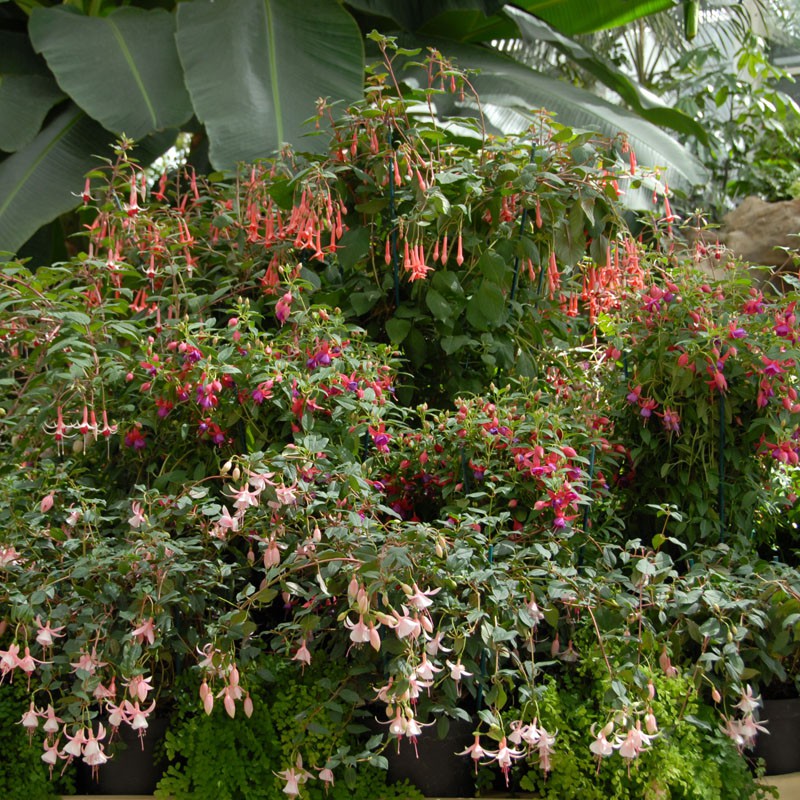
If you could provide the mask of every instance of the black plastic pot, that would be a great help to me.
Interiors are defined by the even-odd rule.
[[[766,765],[766,775],[773,775],[800,772],[800,698],[765,700],[761,715],[769,734],[758,733],[754,754],[758,757],[764,758]]]
[[[469,757],[456,755],[472,744],[474,724],[466,721],[451,719],[447,736],[442,739],[437,737],[435,726],[423,728],[423,732],[417,739],[416,748],[405,738],[401,739],[399,753],[396,745],[393,741],[385,752],[388,762],[388,779],[390,783],[407,780],[428,797],[473,797],[475,792],[473,761]]]
[[[163,772],[163,766],[159,758],[159,747],[167,728],[167,719],[150,720],[148,731],[141,742],[138,734],[125,725],[120,728],[118,741],[108,746],[105,751],[111,754],[109,761],[98,769],[97,779],[93,778],[90,767],[82,763],[78,764],[76,783],[77,794],[102,795],[152,795]]]

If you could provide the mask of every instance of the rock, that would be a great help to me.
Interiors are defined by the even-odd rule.
[[[755,265],[791,269],[796,272],[791,254],[780,248],[787,248],[793,251],[800,251],[800,199],[776,202],[767,202],[755,196],[750,196],[723,218],[723,227],[719,233],[719,240],[738,258]]]

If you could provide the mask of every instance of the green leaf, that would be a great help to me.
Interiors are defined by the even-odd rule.
[[[530,43],[544,41],[589,72],[592,76],[621,96],[625,102],[644,118],[655,124],[697,137],[704,144],[709,143],[705,128],[691,117],[677,109],[664,104],[655,94],[638,85],[609,59],[598,55],[590,49],[560,33],[542,20],[509,5],[504,10],[516,23],[524,41]]]
[[[494,327],[502,323],[506,313],[506,300],[501,290],[494,284],[485,280],[476,294],[471,297],[467,305],[467,315],[469,322],[481,331],[488,327]],[[481,325],[481,320],[485,321],[485,325]]]
[[[47,113],[54,104],[65,97],[48,71],[45,64],[33,51],[26,35],[0,30],[0,151],[13,152],[29,143],[39,131]]]
[[[425,302],[435,319],[445,321],[451,317],[452,313],[452,308],[449,302],[435,289],[432,288],[427,291],[425,298]]]
[[[645,16],[665,10],[675,5],[675,0],[604,0],[600,3],[595,0],[519,0],[516,5],[545,20],[562,32],[570,34],[584,33],[611,28],[623,25]]]
[[[406,337],[411,329],[411,321],[403,319],[393,318],[386,321],[386,331],[392,344],[400,344]]]
[[[83,187],[84,175],[98,163],[96,155],[105,152],[112,136],[73,105],[59,115],[28,145],[5,159],[0,165],[0,250],[16,251],[39,227],[74,207],[77,202],[76,196]]]
[[[285,142],[300,144],[303,136],[313,130],[303,123],[314,115],[317,98],[351,101],[361,97],[364,65],[363,40],[354,19],[334,0],[201,0],[177,5],[177,36],[178,50],[197,116],[205,125],[210,139],[210,158],[216,169],[233,169],[237,163],[271,155]],[[303,143],[306,148],[323,147],[322,138]]]
[[[89,17],[74,13],[68,6],[33,9],[30,20],[30,34],[35,49],[44,55],[59,84],[86,112],[109,130],[139,139],[155,131],[180,126],[192,116],[191,102],[183,82],[174,39],[175,23],[173,15],[161,9],[121,8],[103,17]]]

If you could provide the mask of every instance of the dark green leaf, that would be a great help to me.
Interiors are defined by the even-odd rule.
[[[232,169],[238,163],[272,155],[285,141],[311,148],[320,140],[302,140],[312,129],[304,122],[314,115],[318,97],[349,101],[361,97],[364,65],[362,37],[354,20],[335,0],[233,0],[197,0],[177,5],[177,44],[196,114],[206,126],[210,141],[210,159],[217,169]]]
[[[161,9],[121,8],[103,17],[89,17],[74,13],[66,6],[33,9],[30,21],[30,34],[35,49],[44,55],[60,86],[92,117],[112,131],[139,139],[153,132],[179,126],[192,116],[192,106],[183,81],[174,39],[175,23],[173,15]]]
[[[96,155],[106,151],[112,136],[77,107],[71,106],[58,116],[29,144],[0,163],[0,250],[15,251],[42,225],[74,207],[77,202],[76,196],[83,187],[84,174],[98,164]]]

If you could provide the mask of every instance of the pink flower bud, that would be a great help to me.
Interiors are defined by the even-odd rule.
[[[43,514],[48,512],[53,506],[54,502],[54,493],[52,492],[41,500],[40,506],[40,510]]]

